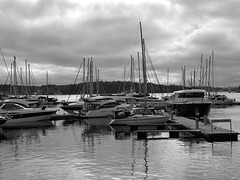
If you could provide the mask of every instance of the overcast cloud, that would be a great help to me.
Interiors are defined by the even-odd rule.
[[[240,2],[236,0],[204,0],[200,1],[186,0],[128,0],[124,1],[112,0],[41,0],[0,0],[0,45],[9,69],[15,55],[18,67],[24,68],[25,58],[31,66],[37,85],[46,84],[46,72],[47,70],[52,84],[69,84],[73,83],[83,58],[93,58],[94,67],[98,68],[100,72],[100,80],[107,81],[114,81],[123,80],[123,68],[130,66],[130,55],[136,56],[136,48],[140,42],[139,27],[139,22],[142,22],[144,37],[149,54],[161,84],[166,84],[167,68],[169,68],[169,84],[181,84],[181,68],[186,65],[187,77],[190,72],[199,68],[201,54],[203,54],[203,63],[211,54],[214,50],[214,62],[215,86],[239,86],[240,68],[240,22],[238,18],[240,14]],[[5,83],[7,76],[6,66],[1,56],[1,84]]]

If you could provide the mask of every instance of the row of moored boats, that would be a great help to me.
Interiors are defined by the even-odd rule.
[[[208,116],[213,102],[204,89],[188,89],[186,90],[175,91],[171,96],[160,99],[149,96],[141,96],[125,95],[99,96],[84,98],[76,102],[58,106],[59,107],[70,114],[83,119],[89,124],[108,125],[140,125],[159,124],[167,122],[170,116],[170,111],[177,113],[178,115],[192,118]],[[18,127],[33,126],[37,124],[36,122],[45,122],[50,121],[51,117],[56,115],[57,109],[49,109],[45,106],[39,107],[31,107],[35,101],[20,99],[8,99],[0,103],[0,123],[1,127],[11,128],[12,127]]]

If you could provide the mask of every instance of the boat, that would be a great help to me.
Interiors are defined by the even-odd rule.
[[[84,102],[82,101],[75,101],[77,102],[72,102],[68,104],[66,103],[62,106],[59,107],[62,108],[62,109],[70,114],[72,114],[72,115],[77,113],[81,111],[83,107]]]
[[[129,126],[134,125],[150,125],[163,124],[167,122],[169,118],[169,116],[165,114],[163,114],[161,110],[156,110],[152,108],[149,108],[148,104],[147,103],[147,79],[146,68],[145,43],[142,35],[142,31],[141,22],[140,23],[141,45],[142,49],[142,62],[143,86],[144,84],[143,93],[144,102],[140,107],[136,108],[132,107],[131,109],[126,109],[123,116],[115,116],[113,120],[110,122],[110,126],[119,126],[125,125]],[[131,111],[130,115],[126,117],[126,111],[128,114],[128,111]]]
[[[211,103],[212,101],[212,107],[217,107],[221,106],[219,107],[225,106],[229,106],[234,104],[234,100],[230,98],[229,98],[225,95],[216,94],[212,94],[209,96]]]
[[[10,119],[4,123],[1,127],[6,128],[11,128],[30,127],[38,127],[37,125],[39,121],[48,121],[48,119],[56,113],[56,110],[48,110],[44,108],[46,107],[40,108],[32,108],[22,105],[24,104],[19,104],[15,102],[2,102],[0,106],[0,112],[1,114],[6,115],[10,117]]]
[[[115,115],[113,120],[110,122],[110,126],[123,126],[142,125],[155,125],[167,122],[169,118],[169,116],[164,114],[161,110],[159,110],[152,108],[148,108],[144,113],[144,109],[141,107],[133,107],[135,108],[130,108],[132,109],[128,111],[124,110],[115,111]]]
[[[81,114],[82,118],[86,119],[99,118],[108,118],[110,114],[116,110],[120,109],[124,109],[130,106],[130,104],[122,104],[114,100],[96,101],[90,101],[86,99],[85,100],[85,104],[84,102],[83,108],[81,112]]]
[[[176,111],[176,114],[181,116],[193,118],[198,117],[204,117],[205,115],[208,116],[209,114],[212,102],[208,99],[207,93],[205,90],[201,89],[186,89],[184,90],[174,91],[169,100],[171,105],[172,110]]]

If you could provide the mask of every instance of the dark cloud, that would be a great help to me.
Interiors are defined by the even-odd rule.
[[[170,83],[181,84],[181,69],[184,65],[189,72],[199,69],[201,53],[204,55],[203,62],[211,55],[213,49],[215,56],[214,61],[217,81],[219,86],[239,86],[238,75],[240,36],[238,16],[240,12],[238,0],[222,1],[195,1],[189,0],[151,1],[98,1],[91,0],[87,2],[59,0],[51,0],[47,1],[41,0],[30,1],[20,0],[1,0],[0,5],[0,45],[9,68],[14,56],[17,57],[18,66],[24,68],[25,58],[30,63],[36,80],[38,84],[44,84],[46,72],[48,70],[53,84],[72,84],[83,58],[93,58],[94,66],[99,69],[102,80],[107,81],[122,80],[124,67],[129,68],[131,54],[137,61],[137,54],[140,50],[139,22],[141,21],[148,54],[153,64],[161,83],[166,83],[166,70],[170,68]],[[7,74],[3,61],[0,69]],[[1,82],[5,83],[5,76],[1,76]]]

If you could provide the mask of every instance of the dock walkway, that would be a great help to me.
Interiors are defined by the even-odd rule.
[[[180,116],[175,116],[165,124],[160,124],[156,125],[155,124],[156,128],[143,126],[137,126],[131,127],[131,130],[136,133],[137,133],[138,139],[143,139],[147,138],[147,133],[164,132],[169,132],[169,137],[172,138],[177,138],[179,137],[179,133],[190,133],[194,135],[198,138],[203,138],[208,141],[210,142],[231,141],[238,141],[238,137],[239,133],[232,130],[232,126],[231,121],[230,119],[212,119],[210,124],[205,122],[205,123],[200,121],[197,119],[195,120]],[[229,122],[230,124],[229,129],[225,129],[220,127],[215,126],[215,123],[219,123],[222,122]]]
[[[199,121],[199,123],[200,124],[196,125],[196,121],[194,120],[179,116],[175,116],[173,120],[174,122],[182,124],[184,126],[189,129],[196,129],[196,126],[198,126],[197,129],[199,129],[201,131],[200,136],[202,137],[208,141],[238,141],[238,135],[239,133],[233,131],[231,126],[231,122],[229,122],[230,124],[229,129],[225,129],[220,127],[217,127],[210,123],[206,124],[203,122]],[[219,122],[228,122],[228,120],[224,119],[220,119],[215,121]],[[213,121],[214,123],[214,120]]]

